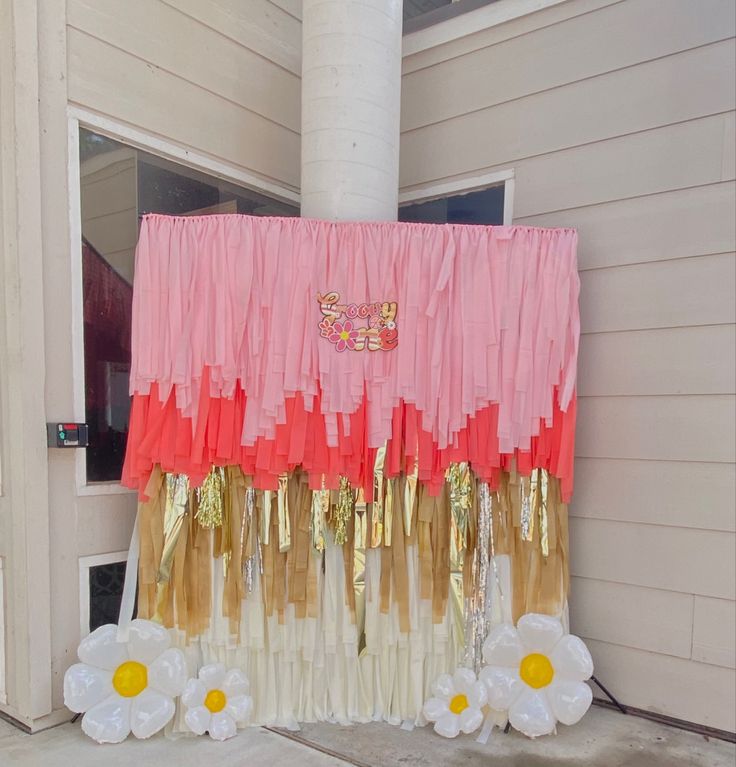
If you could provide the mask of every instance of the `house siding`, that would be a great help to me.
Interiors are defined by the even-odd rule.
[[[404,57],[402,106],[401,191],[511,167],[515,169],[514,224],[578,227],[582,327],[575,497],[571,506],[571,624],[590,644],[600,679],[626,704],[734,731],[734,585],[736,542],[734,532],[735,313],[734,156],[734,4],[728,0],[669,0],[665,10],[657,0],[574,0]]]
[[[68,89],[70,102],[220,161],[261,178],[297,190],[299,183],[300,64],[301,24],[288,10],[289,2],[272,3],[267,0],[249,0],[247,14],[238,0],[126,0],[124,13],[116,0],[69,0],[67,13]]]

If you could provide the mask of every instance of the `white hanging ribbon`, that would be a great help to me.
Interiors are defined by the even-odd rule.
[[[138,514],[136,513],[132,536],[129,548],[123,590],[120,607],[117,631],[117,642],[128,642],[130,624],[132,620],[135,604],[140,548]]]
[[[492,732],[494,725],[491,713],[486,718],[484,722],[483,727],[475,741],[481,744],[487,744]]]

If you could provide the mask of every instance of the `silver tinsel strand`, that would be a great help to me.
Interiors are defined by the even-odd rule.
[[[491,493],[488,483],[479,483],[479,508],[476,546],[473,559],[472,574],[473,592],[465,599],[466,621],[464,664],[478,673],[482,665],[482,647],[488,632],[491,609],[491,601],[492,589],[488,589],[489,544],[492,538]]]
[[[246,558],[243,564],[244,578],[247,592],[251,593],[253,589],[254,566],[256,557],[256,553]],[[248,528],[252,537],[254,533],[252,526],[253,524],[253,516],[255,491],[251,486],[246,489],[246,500],[244,514],[248,520]],[[246,526],[244,523],[240,530],[244,532]],[[243,549],[243,543],[241,540],[241,552]],[[254,538],[258,539],[257,534]]]

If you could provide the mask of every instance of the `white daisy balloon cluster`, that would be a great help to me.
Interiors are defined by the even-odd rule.
[[[248,696],[249,684],[247,677],[238,669],[227,670],[223,664],[211,664],[201,668],[197,678],[188,681],[181,699],[186,708],[185,721],[191,731],[198,735],[208,732],[212,739],[221,741],[236,735],[237,725],[245,723],[249,718],[253,708],[252,699]]]
[[[78,649],[79,662],[67,670],[64,680],[64,703],[72,712],[83,713],[82,730],[90,737],[100,743],[120,743],[132,732],[136,738],[148,738],[163,729],[173,718],[176,710],[175,699],[180,696],[186,710],[185,721],[193,733],[200,735],[207,731],[213,739],[224,740],[236,734],[238,725],[247,722],[252,710],[252,700],[248,695],[248,680],[239,669],[226,670],[222,664],[204,665],[196,679],[188,679],[187,666],[183,651],[170,647],[169,631],[153,621],[136,619],[129,624],[127,641],[118,641],[118,626],[110,624],[98,628],[83,640]]]
[[[433,697],[427,700],[423,707],[423,714],[427,720],[434,723],[434,730],[443,737],[454,738],[461,732],[470,734],[479,728],[484,718],[483,709],[488,704],[486,685],[478,679],[472,670],[465,668],[458,668],[453,675],[445,674],[439,676],[432,686]]]
[[[578,723],[592,703],[592,691],[585,681],[593,675],[593,663],[589,651],[579,637],[565,633],[559,619],[539,614],[528,614],[521,617],[516,627],[504,623],[491,631],[483,646],[483,659],[487,665],[479,672],[478,679],[470,669],[458,669],[453,676],[443,675],[433,684],[433,696],[425,703],[423,712],[427,720],[435,723],[434,730],[445,737],[454,737],[460,732],[471,733],[478,729],[483,721],[500,724],[507,719],[515,729],[532,738],[553,733],[558,721],[566,725]]]
[[[118,626],[110,624],[99,627],[83,640],[78,649],[79,662],[67,670],[64,680],[64,703],[72,712],[83,713],[82,729],[88,736],[101,743],[117,743],[122,741],[132,732],[136,738],[147,738],[159,731],[173,718],[175,711],[174,699],[183,692],[187,679],[186,661],[181,650],[170,647],[170,638],[167,630],[158,624],[145,620],[133,620],[129,627],[129,636],[126,642],[118,641]]]

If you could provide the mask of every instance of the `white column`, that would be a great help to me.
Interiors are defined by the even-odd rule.
[[[396,220],[398,200],[402,11],[402,0],[303,0],[303,11],[301,216],[337,220]]]

